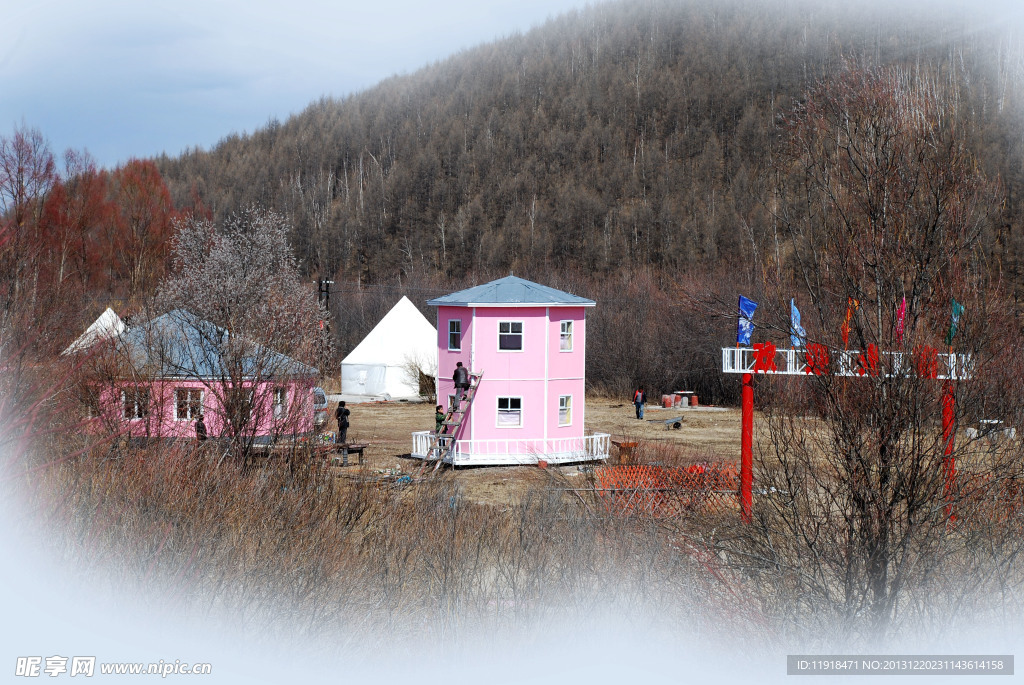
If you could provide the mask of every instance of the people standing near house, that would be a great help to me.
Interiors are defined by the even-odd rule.
[[[460,402],[465,396],[470,386],[470,375],[467,369],[463,365],[461,361],[458,361],[453,376],[453,380],[456,392],[455,396],[454,407],[457,408]]]
[[[444,427],[445,419],[445,414],[441,405],[437,405],[435,409],[435,432],[438,436],[441,434]]]
[[[203,415],[199,414],[195,424],[196,438],[198,442],[204,442],[208,437],[207,428],[204,421]]]
[[[349,427],[349,420],[350,410],[347,409],[344,401],[339,401],[336,411],[336,415],[338,430],[336,444],[340,446],[347,443],[347,431]]]
[[[637,420],[643,419],[644,411],[644,404],[646,400],[646,396],[643,388],[639,387],[635,392],[633,398],[633,402],[635,406],[636,416]]]

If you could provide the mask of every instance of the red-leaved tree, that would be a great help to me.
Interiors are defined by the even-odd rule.
[[[114,171],[110,178],[110,192],[115,211],[111,225],[114,231],[111,237],[111,257],[117,269],[117,275],[125,281],[128,296],[133,299],[147,296],[153,292],[166,271],[174,222],[177,216],[167,188],[155,164],[148,160],[132,160]]]

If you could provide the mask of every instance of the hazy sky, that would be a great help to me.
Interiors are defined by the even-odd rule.
[[[69,147],[88,149],[102,165],[112,166],[129,158],[178,153],[191,146],[209,147],[231,132],[251,132],[273,117],[283,120],[323,95],[343,96],[369,87],[395,73],[407,73],[462,50],[518,31],[523,32],[566,10],[585,7],[588,0],[342,0],[334,3],[326,0],[58,0],[0,0],[0,135],[8,135],[21,121],[42,131],[57,154]],[[1020,13],[1019,0],[926,0],[927,8],[938,2],[987,9],[1001,22]]]
[[[57,153],[68,147],[87,148],[102,165],[112,166],[133,156],[175,154],[196,144],[207,148],[231,132],[251,132],[273,117],[283,120],[322,95],[342,96],[366,88],[395,73],[407,73],[458,51],[518,31],[523,32],[568,9],[586,6],[585,0],[442,0],[427,3],[404,0],[283,1],[249,0],[56,0],[44,1],[0,0],[3,29],[0,44],[0,135],[8,135],[21,121],[41,130]]]

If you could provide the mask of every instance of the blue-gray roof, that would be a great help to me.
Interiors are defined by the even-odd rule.
[[[595,306],[594,301],[514,276],[510,276],[431,300],[427,304],[433,306],[472,306],[483,307],[506,306],[539,306],[550,307],[581,306],[586,307]]]
[[[117,345],[126,355],[131,366],[147,375],[166,378],[217,379],[224,378],[265,378],[319,375],[317,369],[238,336],[229,336],[228,331],[185,310],[178,309],[157,317],[143,324],[132,327],[118,336]]]

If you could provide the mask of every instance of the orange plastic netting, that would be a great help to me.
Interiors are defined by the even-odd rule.
[[[644,515],[658,518],[675,517],[694,510],[715,511],[724,507],[735,508],[738,502],[739,472],[734,464],[711,463],[694,465],[687,467],[669,467],[653,465],[628,465],[606,466],[595,469],[595,488],[600,500],[610,512],[624,515]]]

